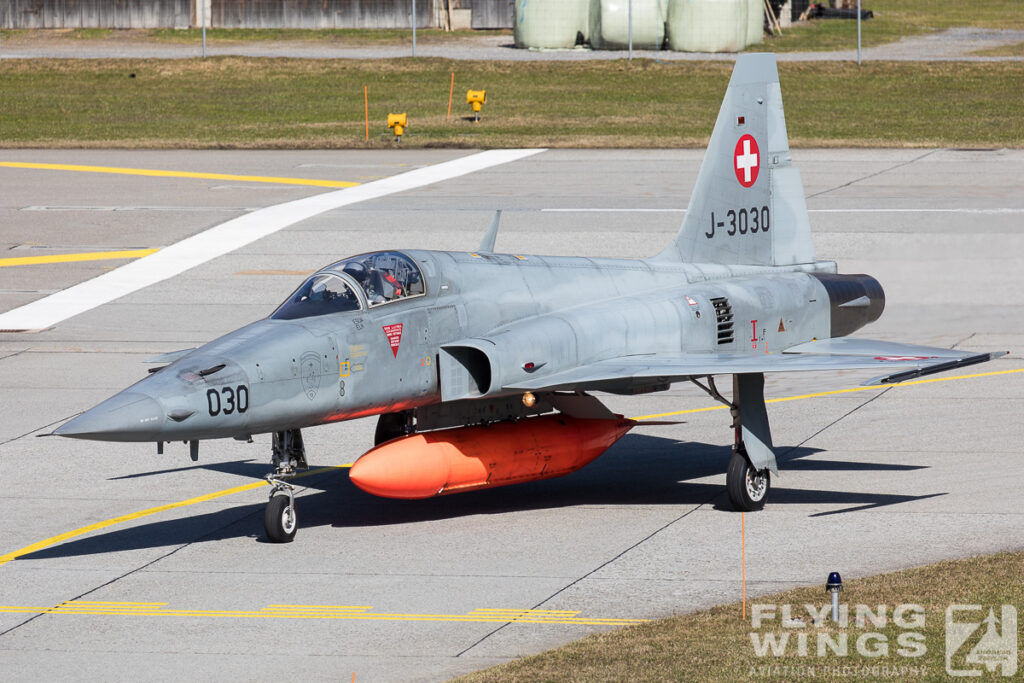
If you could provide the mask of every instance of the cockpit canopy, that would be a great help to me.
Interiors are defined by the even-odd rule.
[[[288,320],[362,309],[362,304],[354,289],[354,285],[360,289],[368,305],[372,307],[405,298],[424,294],[425,288],[420,269],[414,261],[402,253],[387,251],[359,255],[331,264],[309,278],[272,314],[270,318]]]

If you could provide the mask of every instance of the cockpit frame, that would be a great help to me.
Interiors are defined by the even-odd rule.
[[[425,295],[427,290],[421,266],[406,253],[395,251],[379,251],[360,254],[332,263],[311,275],[271,314],[269,318],[290,320],[372,308]]]

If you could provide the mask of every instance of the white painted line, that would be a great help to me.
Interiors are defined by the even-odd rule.
[[[40,330],[178,274],[316,215],[345,206],[433,184],[538,154],[544,149],[512,149],[487,151],[411,171],[361,185],[325,193],[261,209],[228,221],[100,276],[0,315],[0,330]]]
[[[670,208],[661,209],[649,208],[543,208],[541,212],[575,212],[626,213],[683,213],[686,209]]]
[[[852,208],[850,209],[809,209],[808,213],[952,213],[975,214],[1024,214],[1024,208],[890,208],[858,209]],[[650,208],[544,208],[540,212],[563,212],[584,213],[589,212],[612,213],[685,213],[687,209],[675,208],[654,209]]]
[[[204,206],[145,206],[141,205],[105,206],[77,206],[73,205],[59,206],[32,205],[24,207],[19,210],[29,212],[113,212],[136,211],[159,212],[228,212],[239,213],[257,211],[260,207],[226,207]]]
[[[1024,213],[1024,208],[965,208],[905,208],[901,209],[893,208],[861,209],[809,209],[810,213],[951,213],[974,214],[1019,214]]]

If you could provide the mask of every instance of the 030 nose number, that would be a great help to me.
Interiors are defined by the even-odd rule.
[[[235,387],[226,386],[219,389],[209,389],[207,392],[208,408],[210,416],[229,415],[235,412],[244,413],[248,409],[249,399],[249,391],[247,385],[239,385]]]

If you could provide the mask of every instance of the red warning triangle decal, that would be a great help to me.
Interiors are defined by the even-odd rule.
[[[402,334],[403,324],[398,324],[384,325],[382,328],[386,336],[394,356],[396,359],[399,348]]]
[[[779,326],[778,328],[778,332],[786,332],[783,322],[784,321],[780,318]]]

